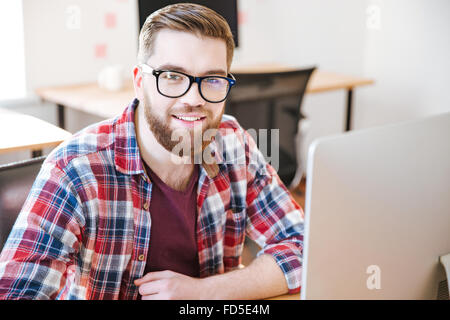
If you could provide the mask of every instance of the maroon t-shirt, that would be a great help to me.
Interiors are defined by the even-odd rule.
[[[151,217],[151,223],[149,251],[144,275],[152,271],[158,271],[169,270],[194,277],[199,277],[199,266],[196,231],[197,211],[197,189],[199,174],[199,166],[196,164],[191,178],[187,187],[184,191],[178,191],[173,189],[167,185],[145,164],[146,170],[152,183],[151,200],[149,209]]]

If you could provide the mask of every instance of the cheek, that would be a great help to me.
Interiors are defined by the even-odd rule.
[[[172,107],[173,103],[173,101],[172,101],[156,92],[156,95],[154,92],[153,94],[147,91],[144,95],[145,97],[145,105],[150,109],[152,114],[157,117],[161,119],[165,118],[170,117],[170,111]]]

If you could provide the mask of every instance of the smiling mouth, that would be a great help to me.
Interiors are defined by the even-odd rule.
[[[173,115],[173,117],[179,120],[190,122],[193,122],[205,119],[207,117],[203,116],[179,116]]]

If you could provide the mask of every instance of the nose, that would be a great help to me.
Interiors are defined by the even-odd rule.
[[[206,102],[200,95],[198,83],[194,82],[193,82],[187,93],[181,97],[181,102],[188,105],[193,106],[204,106]]]

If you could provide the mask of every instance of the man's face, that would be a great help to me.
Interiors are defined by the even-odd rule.
[[[194,130],[197,140],[199,131],[203,134],[205,130],[218,128],[224,111],[225,102],[211,103],[204,100],[200,95],[197,84],[193,83],[188,92],[183,96],[176,98],[166,97],[157,92],[156,77],[150,74],[142,74],[142,86],[137,89],[141,105],[145,108],[145,119],[158,142],[168,151],[172,151],[176,145],[180,143],[178,139],[173,139],[173,132],[189,134],[191,143],[189,148],[192,153],[194,142]],[[211,38],[202,38],[190,33],[164,29],[159,31],[154,42],[153,54],[146,63],[156,70],[167,70],[180,71],[193,76],[220,75],[227,76],[227,61],[225,40]],[[179,120],[180,117],[202,117],[196,121]],[[204,142],[202,149],[208,144]]]

